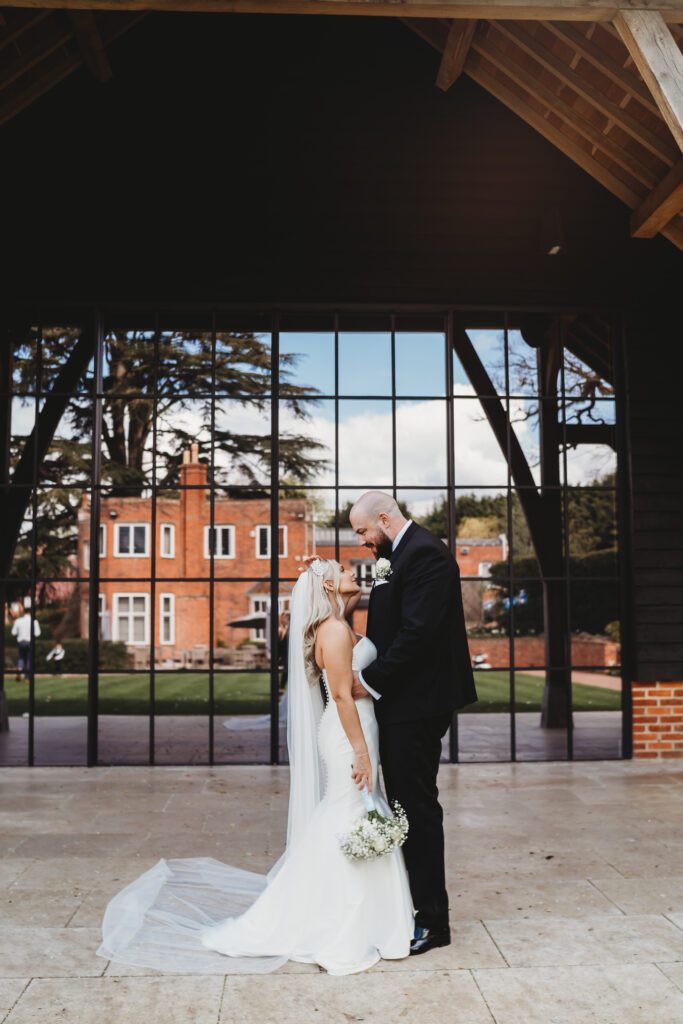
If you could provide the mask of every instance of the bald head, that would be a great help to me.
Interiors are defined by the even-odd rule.
[[[401,512],[397,502],[390,494],[377,490],[372,490],[364,493],[351,508],[350,513],[351,526],[359,537],[359,543],[369,548],[376,557],[388,557],[391,552],[392,542],[407,521]]]

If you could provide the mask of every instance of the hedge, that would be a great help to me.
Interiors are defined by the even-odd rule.
[[[60,669],[65,673],[83,673],[88,671],[88,640],[84,638],[75,638],[61,640],[65,653]],[[123,642],[99,641],[99,665],[101,670],[118,670],[130,668],[130,656]],[[54,672],[54,661],[46,661],[46,656],[55,644],[53,640],[41,636],[35,639],[36,672]],[[18,650],[15,639],[10,637],[6,645],[5,657],[7,665],[12,668],[16,665]]]

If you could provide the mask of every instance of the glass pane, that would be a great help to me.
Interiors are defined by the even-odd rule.
[[[565,393],[586,396],[603,397],[613,395],[613,348],[611,338],[611,325],[596,314],[582,314],[567,325],[566,344],[564,352],[564,381]]]
[[[158,764],[206,764],[208,760],[209,732],[209,677],[207,672],[189,668],[184,671],[163,671],[156,674],[154,687],[155,731],[155,759]],[[208,645],[204,645],[206,650],[203,654],[208,657]]]
[[[89,493],[76,488],[39,488],[36,493],[36,536],[37,540],[36,563],[37,578],[45,581],[45,592],[41,599],[40,604],[66,601],[69,592],[66,580],[88,571],[85,546],[89,538],[90,526],[90,502]],[[19,550],[28,555],[28,536],[25,542],[20,543]],[[55,582],[61,578],[64,582]]]
[[[212,348],[212,336],[210,323],[199,323],[190,321],[186,326],[181,323],[171,326],[162,322],[158,345],[157,391],[159,395],[182,396],[190,394],[209,394],[214,390]],[[216,390],[220,390],[216,380]]]
[[[441,333],[428,333],[407,332],[395,334],[396,382],[396,395],[440,396],[445,394],[445,335]]]
[[[202,485],[207,483],[211,458],[212,401],[209,395],[203,399],[192,399],[175,396],[169,399],[159,399],[154,424],[156,428],[156,449],[153,448],[154,440],[152,415],[144,418],[143,429],[147,431],[142,459],[136,453],[138,446],[133,446],[129,453],[129,461],[134,456],[144,473],[144,479],[151,482],[153,474],[158,487],[162,489],[174,489],[181,485]],[[217,440],[218,451],[221,442]]]
[[[112,642],[104,645],[106,651],[101,650],[102,662],[99,675],[98,730],[98,755],[100,764],[146,764],[149,760],[149,734],[150,690],[148,650],[127,647]],[[141,671],[133,671],[134,665],[141,665]]]
[[[570,584],[572,641],[572,663],[574,667],[595,666],[610,668],[620,664],[620,589],[618,580],[573,579]]]
[[[460,351],[464,355],[470,348],[474,350],[474,356],[482,366],[490,381],[481,394],[505,394],[505,335],[503,330],[468,328],[465,332],[465,338],[462,338],[460,331],[456,328],[454,350],[454,394],[458,396],[475,395],[476,391],[460,359]]]
[[[540,460],[541,448],[539,410],[539,405],[537,401],[526,401],[515,399],[510,401],[510,415],[512,430],[518,442],[535,483],[540,486],[541,478],[541,469]],[[553,482],[559,484],[561,471],[560,467],[561,455],[558,448],[556,467],[557,475]]]
[[[527,343],[520,330],[509,330],[508,336],[509,386],[509,394],[514,395],[535,395],[540,393],[537,364],[537,349]]]
[[[437,400],[427,401],[398,401],[396,407],[396,429],[397,483],[402,486],[445,486],[447,479],[446,436],[447,420],[447,407],[445,402]]]
[[[127,395],[152,396],[155,382],[155,348],[153,322],[144,318],[127,321],[120,320],[106,327],[105,332],[103,371],[103,386],[108,406],[118,409],[123,407],[130,400],[120,398]]]
[[[58,487],[73,486],[85,486],[90,483],[92,470],[91,446],[92,426],[92,404],[88,396],[69,401],[49,445],[44,459],[39,467],[39,480],[45,485],[53,485]]]
[[[72,353],[81,333],[80,326],[71,326],[43,325],[40,360],[42,373],[41,390],[46,391],[55,389],[59,375]],[[87,387],[87,381],[82,378],[77,389],[82,390]]]
[[[601,759],[618,758],[622,756],[622,681],[619,669],[614,668],[602,671],[574,670],[572,674],[573,722],[573,754],[575,759]]]
[[[214,664],[215,710],[214,729],[215,758],[218,763],[240,762],[266,763],[270,758],[270,665],[275,645],[271,632],[270,605],[270,582],[265,579],[255,583],[216,583],[215,592],[213,660]],[[284,581],[279,584],[278,605],[278,644],[282,694],[286,688],[286,665],[288,613],[292,584]],[[283,722],[282,743],[286,746],[286,701],[282,705]]]
[[[266,314],[255,314],[239,318],[221,319],[218,323],[216,341],[216,392],[228,396],[265,394],[271,388],[271,369],[272,339],[270,329],[270,316]]]
[[[281,331],[279,338],[280,350],[280,393],[296,396],[298,392],[309,394],[314,393],[333,395],[335,383],[335,354],[334,350],[335,338],[334,332],[287,332]]]
[[[13,351],[11,391],[15,395],[24,395],[36,393],[38,385],[37,355],[39,330],[36,326],[32,326],[23,333],[18,331],[9,343]]]
[[[571,575],[617,576],[618,571],[618,529],[615,491],[598,488],[567,488],[569,546],[572,559]]]
[[[339,394],[344,395],[390,395],[392,375],[391,344],[391,332],[341,332],[339,336]]]
[[[453,404],[454,410],[454,471],[456,484],[461,487],[494,486],[505,486],[507,482],[507,462],[485,415],[478,399],[456,399]]]
[[[335,405],[333,400],[308,400],[297,404],[287,401],[280,402],[279,465],[280,484],[332,484],[334,479],[335,427]]]
[[[615,404],[612,400],[593,401],[567,401],[564,408],[566,441],[566,477],[569,484],[616,486],[615,415]]]
[[[391,487],[393,474],[392,463],[392,418],[391,403],[387,401],[351,400],[339,402],[339,478],[341,484],[375,487]]]
[[[222,399],[216,403],[215,414],[214,458],[216,483],[222,485],[251,486],[255,485],[268,486],[270,475],[271,443],[271,423],[270,404],[268,400],[256,401]]]

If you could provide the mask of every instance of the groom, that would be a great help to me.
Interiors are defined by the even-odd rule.
[[[387,798],[398,801],[406,812],[410,830],[403,848],[417,919],[410,951],[413,956],[450,943],[448,896],[445,885],[443,812],[438,800],[437,777],[443,740],[455,710],[477,700],[467,641],[458,566],[452,553],[437,536],[403,516],[393,497],[380,491],[367,491],[350,510],[350,522],[360,541],[376,557],[391,561],[385,580],[375,580],[370,597],[367,634],[378,649],[378,658],[354,677],[353,696],[357,699],[370,693],[374,698],[379,732],[379,751]]]

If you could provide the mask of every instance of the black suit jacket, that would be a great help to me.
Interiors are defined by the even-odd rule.
[[[367,634],[378,649],[378,659],[362,670],[364,680],[382,696],[374,702],[378,722],[398,722],[426,718],[460,708],[477,700],[465,626],[459,570],[454,557],[443,542],[421,526],[411,523],[391,557],[392,573],[386,583],[375,582],[371,593],[368,616]]]

